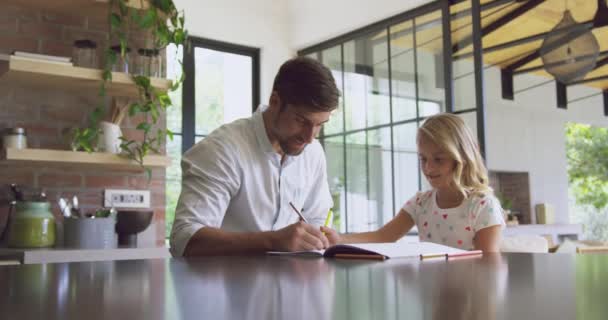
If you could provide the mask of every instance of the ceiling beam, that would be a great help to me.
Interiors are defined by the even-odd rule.
[[[602,75],[604,76],[600,76],[592,78],[584,79],[576,81],[569,83],[569,85],[576,85],[594,82],[606,80],[608,80],[608,75]]]
[[[604,89],[603,93],[604,111],[604,115],[607,116],[608,116],[608,89]]]
[[[439,27],[442,25],[443,17],[416,24],[416,31],[418,32]],[[482,11],[487,10],[503,5],[504,5],[517,0],[495,0],[481,5]],[[409,35],[413,33],[413,29],[414,28],[410,27],[405,29],[394,32],[391,32],[390,38],[394,39],[395,38]],[[472,15],[470,10],[464,10],[449,15],[452,22],[453,21],[465,17]],[[386,38],[382,37],[373,40],[374,44],[382,43],[386,41]]]
[[[545,32],[537,34],[515,40],[510,41],[489,47],[483,49],[483,54],[488,53],[514,47],[539,40],[544,39],[549,32]],[[453,60],[457,60],[470,57],[474,54],[471,52],[453,56]],[[570,31],[577,26],[572,26],[567,28],[563,28],[558,32],[565,32]],[[592,26],[593,24],[593,19],[588,21],[582,23],[582,24]]]
[[[567,103],[568,105],[567,96],[567,85],[557,80],[555,80],[556,86],[557,104],[557,108],[563,109],[567,109]]]
[[[608,64],[608,56],[597,62],[595,67],[594,70],[596,70]],[[604,52],[608,52],[608,51],[604,51]]]
[[[481,33],[482,38],[497,30],[510,22],[524,14],[533,9],[546,0],[529,0],[524,4],[506,14],[495,21],[482,28]],[[473,35],[470,35],[465,38],[452,46],[452,52],[455,53],[462,49],[467,47],[472,44],[473,39]]]

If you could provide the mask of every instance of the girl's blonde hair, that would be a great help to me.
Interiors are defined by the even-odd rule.
[[[454,114],[442,113],[429,117],[418,130],[417,138],[418,144],[422,135],[433,142],[456,162],[451,183],[467,198],[469,195],[476,194],[482,195],[492,193],[492,189],[488,186],[488,174],[478,147],[477,141],[471,131],[462,119]]]

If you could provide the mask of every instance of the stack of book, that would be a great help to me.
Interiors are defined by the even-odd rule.
[[[49,63],[71,66],[73,65],[70,57],[66,57],[50,55],[32,53],[19,51],[15,51],[12,55],[0,54],[0,60],[8,61],[11,59],[26,61],[42,62]]]

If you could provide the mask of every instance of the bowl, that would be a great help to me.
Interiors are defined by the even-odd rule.
[[[145,230],[150,224],[152,220],[154,212],[151,210],[119,210],[117,213],[115,230],[118,235],[118,243],[120,246],[137,247],[137,234]]]

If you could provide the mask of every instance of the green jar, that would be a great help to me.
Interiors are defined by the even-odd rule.
[[[12,215],[9,228],[8,243],[9,247],[26,248],[50,247],[54,246],[56,237],[55,220],[50,209],[50,202],[17,202],[16,206]]]

